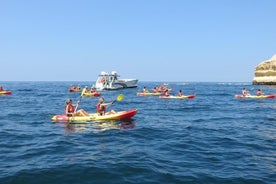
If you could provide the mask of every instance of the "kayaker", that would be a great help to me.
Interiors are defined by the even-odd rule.
[[[148,93],[149,92],[145,86],[144,85],[143,92],[144,93]]]
[[[90,90],[90,93],[92,93],[96,92],[95,88],[92,86]]]
[[[158,93],[158,91],[157,87],[154,87],[153,92],[154,93]]]
[[[245,96],[250,96],[250,93],[246,90],[248,89],[244,88],[242,90],[242,94]]]
[[[67,116],[71,117],[72,116],[89,116],[89,115],[85,110],[81,109],[76,112],[75,111],[76,106],[77,106],[79,102],[77,102],[77,104],[72,104],[72,100],[71,99],[67,99],[66,102],[65,112]]]
[[[167,88],[165,84],[164,84],[158,87],[159,92],[160,91],[165,91]]]
[[[71,84],[69,91],[71,92],[75,92],[76,91],[76,87],[72,85]]]
[[[257,97],[258,96],[264,95],[264,94],[261,89],[258,89],[256,93]]]
[[[104,103],[104,101],[105,101],[103,97],[100,97],[99,100],[98,104],[96,105],[97,113],[102,116],[103,115],[115,114],[116,112],[113,110],[112,110],[108,112],[106,112],[106,109],[107,107],[112,105],[113,103],[114,102]]]
[[[170,96],[169,91],[168,93],[168,89],[167,89],[163,92],[162,92],[161,96]]]
[[[178,92],[178,96],[182,97],[180,96],[184,95],[182,94],[182,90],[179,90]]]
[[[84,89],[85,90],[84,93],[88,93],[89,92],[88,87],[89,86],[85,86]]]
[[[4,90],[2,86],[0,86],[0,91],[3,91]]]

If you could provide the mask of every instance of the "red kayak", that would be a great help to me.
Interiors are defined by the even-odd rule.
[[[0,91],[0,95],[9,95],[13,92],[10,91],[7,91],[3,90],[4,91]]]
[[[195,98],[196,95],[194,94],[190,94],[192,95],[188,95],[176,96],[171,95],[167,96],[164,95],[162,96],[163,95],[159,96],[159,98],[170,99],[190,99]]]
[[[254,98],[259,99],[268,98],[272,99],[275,98],[275,95],[258,95],[260,96],[256,95],[249,95],[237,94],[236,93],[235,98]]]
[[[71,89],[73,88],[69,89],[69,92],[80,92],[82,90],[80,89]]]

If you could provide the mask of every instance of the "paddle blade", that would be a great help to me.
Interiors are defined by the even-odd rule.
[[[86,90],[85,87],[82,91],[81,96],[83,96]]]
[[[122,94],[118,95],[118,96],[116,100],[119,101],[123,100],[124,99],[124,95]]]

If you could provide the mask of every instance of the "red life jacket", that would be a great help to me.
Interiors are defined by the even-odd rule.
[[[75,109],[73,105],[72,104],[68,104],[65,108],[65,113],[74,113],[75,111]],[[66,109],[68,105],[68,112],[66,112]]]
[[[101,116],[102,115],[106,112],[106,107],[105,106],[101,106],[101,105],[99,102],[96,106],[97,110],[97,114],[98,112]]]

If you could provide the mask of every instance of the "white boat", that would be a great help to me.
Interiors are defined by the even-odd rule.
[[[119,76],[116,71],[112,71],[111,74],[110,74],[106,72],[102,71],[98,77],[97,82],[96,80],[95,88],[98,90],[113,90],[125,88],[133,88],[137,87],[138,79],[118,79]]]

